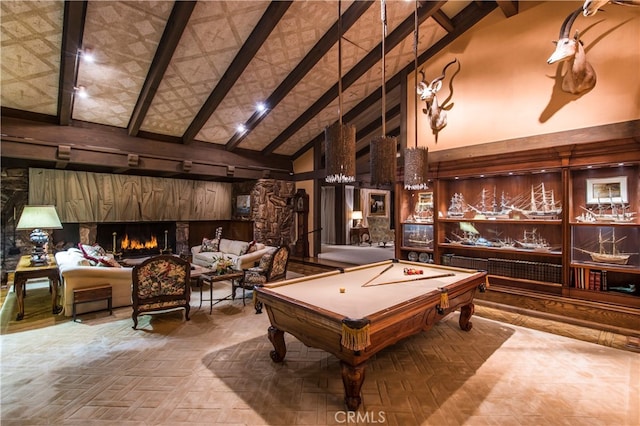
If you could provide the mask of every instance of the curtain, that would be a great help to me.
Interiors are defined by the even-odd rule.
[[[321,234],[321,244],[335,244],[335,187],[321,187],[321,225],[322,229]]]
[[[346,212],[345,231],[344,229],[345,235],[345,240],[349,245],[350,241],[350,230],[353,224],[353,220],[351,219],[354,206],[354,196],[355,190],[354,186],[346,185],[345,188],[345,204]]]
[[[61,222],[108,222],[141,221],[185,220],[222,220],[231,218],[232,185],[228,183],[97,173],[48,169],[29,168],[29,204],[55,205]]]

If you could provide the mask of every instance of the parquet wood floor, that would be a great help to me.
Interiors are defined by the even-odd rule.
[[[268,316],[255,314],[250,305],[243,307],[241,300],[220,303],[210,316],[208,307],[199,309],[198,291],[193,292],[191,321],[185,322],[180,312],[141,317],[140,330],[132,330],[131,308],[116,308],[112,317],[106,312],[82,315],[80,324],[61,317],[49,322],[35,318],[16,331],[11,324],[4,324],[1,338],[0,405],[2,425],[212,425],[334,425],[353,424],[418,425],[640,425],[640,355],[515,324],[475,316],[471,332],[462,332],[457,325],[457,314],[452,314],[429,331],[406,339],[376,355],[368,365],[361,410],[349,422],[342,403],[343,391],[337,359],[325,352],[305,346],[289,335],[286,362],[275,365],[268,356],[272,347],[267,338]],[[46,289],[31,289],[26,311],[37,306],[39,296],[46,306],[49,295]],[[215,292],[226,295],[230,290],[222,285]],[[12,320],[3,313],[3,322]]]

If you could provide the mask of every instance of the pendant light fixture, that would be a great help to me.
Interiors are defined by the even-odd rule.
[[[325,128],[325,151],[326,173],[325,181],[328,183],[350,183],[355,181],[356,170],[355,159],[356,131],[355,126],[343,124],[342,118],[342,25],[341,2],[340,0],[338,2],[338,30],[339,34],[338,49],[338,71],[339,111],[339,121]]]
[[[422,148],[418,147],[418,102],[415,98],[414,118],[415,148],[406,148],[404,152],[404,188],[407,190],[423,190],[428,188],[426,176],[428,169],[428,147]],[[417,76],[418,70],[418,44],[419,40],[418,9],[418,0],[415,1],[414,16],[414,96],[417,92],[418,82]]]
[[[390,185],[395,182],[397,158],[397,137],[386,137],[386,85],[385,40],[387,32],[386,6],[385,0],[381,0],[382,41],[382,57],[381,61],[382,67],[382,86],[381,84],[382,96],[381,100],[382,106],[382,136],[372,139],[370,143],[370,183],[375,186]]]

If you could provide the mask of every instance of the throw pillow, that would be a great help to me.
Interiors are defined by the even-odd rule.
[[[229,248],[224,252],[238,256],[245,254],[249,244],[248,242],[240,241],[236,240],[232,240],[230,246],[229,244]]]
[[[109,256],[103,256],[99,258],[99,262],[100,262],[98,266],[113,267],[119,268],[122,267],[113,257]]]
[[[202,244],[200,252],[218,252],[219,250],[220,239],[211,239],[203,238]]]
[[[93,267],[94,266],[100,263],[100,258],[106,255],[106,251],[102,247],[97,244],[93,245],[87,245],[79,243],[78,246],[82,252],[83,256],[91,262]]]

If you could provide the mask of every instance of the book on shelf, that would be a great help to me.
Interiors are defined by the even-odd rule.
[[[574,288],[596,291],[607,291],[607,270],[593,270],[589,268],[581,267],[575,267],[573,277]]]

